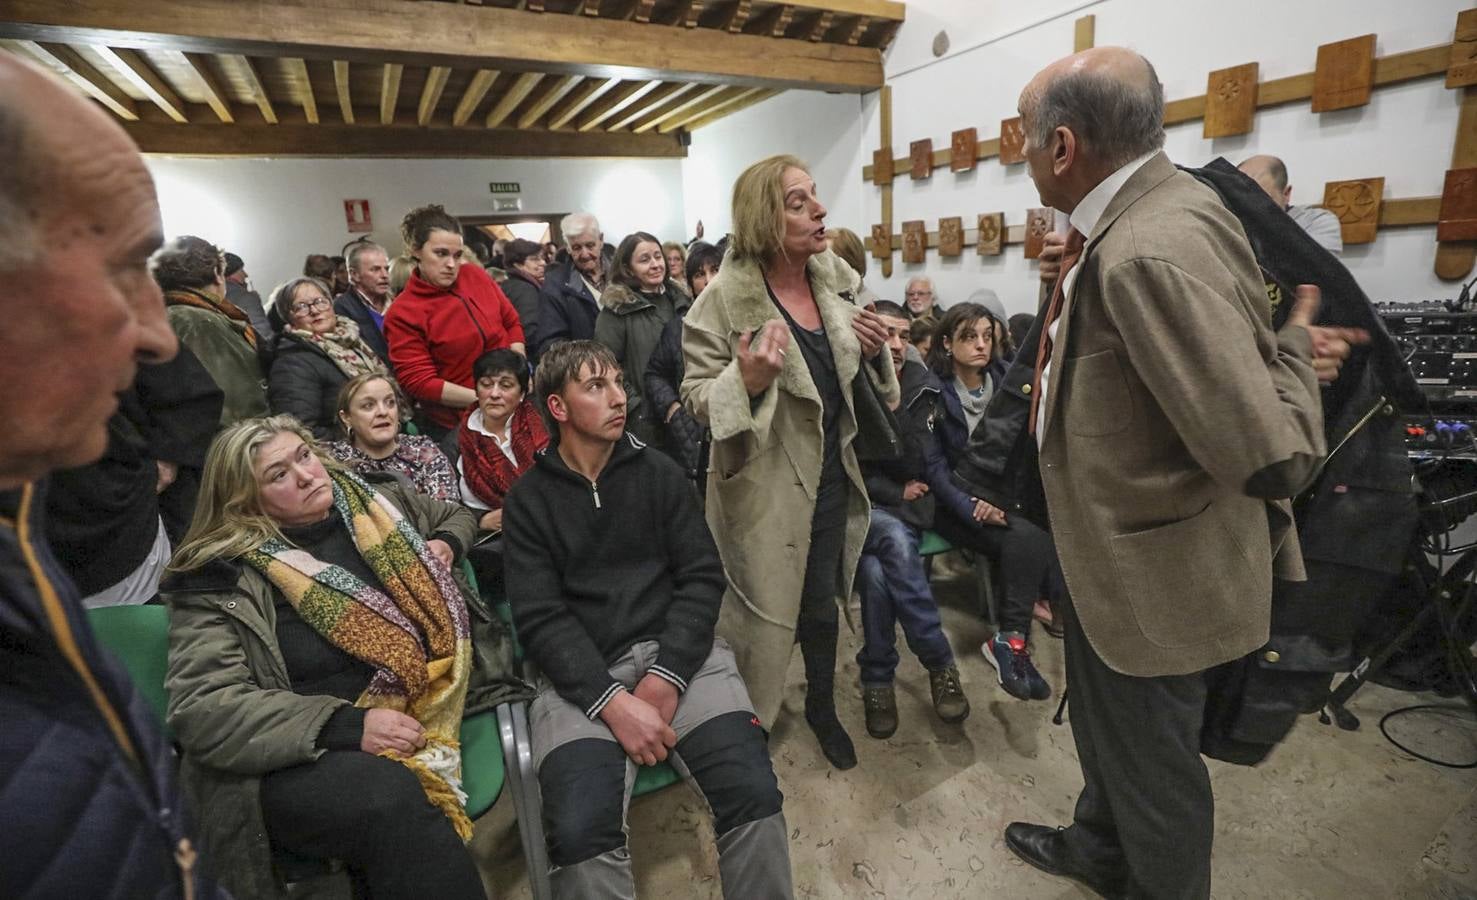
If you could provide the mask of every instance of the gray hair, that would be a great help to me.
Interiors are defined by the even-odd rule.
[[[917,275],[910,278],[906,283],[904,288],[905,292],[910,289],[916,284],[923,283],[927,285],[928,289],[937,302],[938,296],[934,283],[930,277],[925,275]]]
[[[593,214],[585,212],[576,212],[565,216],[560,223],[560,231],[566,243],[577,237],[587,234],[598,235],[602,233],[597,219]]]
[[[0,272],[12,272],[35,260],[40,252],[38,221],[41,217],[43,196],[42,186],[51,180],[43,176],[41,155],[33,152],[37,138],[28,128],[24,116],[11,106],[0,104],[0,159],[7,161],[0,168]]]
[[[350,245],[346,257],[346,265],[349,271],[357,270],[359,258],[367,253],[376,252],[385,255],[388,264],[389,256],[383,247],[375,243],[367,241],[359,241]]]
[[[290,325],[291,321],[291,306],[298,288],[305,284],[311,284],[321,290],[323,294],[331,303],[333,299],[331,288],[320,279],[308,276],[299,276],[291,279],[276,288],[271,295],[271,306],[283,323]]]
[[[1150,61],[1141,57],[1146,68],[1147,84],[1133,84],[1105,73],[1088,69],[1070,71],[1050,81],[1035,100],[1027,116],[1030,142],[1038,147],[1049,146],[1052,133],[1059,127],[1068,127],[1092,156],[1115,169],[1139,157],[1163,147],[1164,89]]]

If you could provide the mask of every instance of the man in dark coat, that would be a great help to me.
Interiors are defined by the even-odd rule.
[[[8,55],[0,65],[0,257],[0,385],[0,416],[7,434],[0,446],[0,723],[0,843],[0,897],[216,897],[215,889],[201,880],[166,741],[120,664],[93,637],[71,579],[60,569],[45,539],[45,477],[52,469],[85,465],[103,455],[117,392],[129,387],[137,364],[169,360],[177,350],[159,289],[146,268],[149,255],[162,244],[162,224],[152,181],[136,148],[117,124],[47,73]]]
[[[550,268],[544,278],[537,342],[532,355],[535,359],[556,341],[592,339],[600,307],[600,298],[613,266],[613,251],[608,252],[597,219],[590,213],[574,213],[561,220],[561,229],[570,257],[569,263]]]
[[[386,251],[377,244],[365,241],[351,244],[346,259],[349,288],[334,299],[334,313],[350,318],[358,325],[361,338],[380,358],[388,369],[391,365],[387,343],[383,334],[383,319],[391,301],[389,267]]]

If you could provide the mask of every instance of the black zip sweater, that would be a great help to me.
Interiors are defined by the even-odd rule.
[[[619,442],[595,484],[568,468],[554,446],[540,454],[534,467],[516,482],[505,501],[504,522],[507,591],[518,636],[530,658],[551,681],[558,694],[594,719],[622,686],[611,677],[607,668],[637,643],[654,639],[660,645],[657,661],[649,670],[683,690],[710,653],[725,583],[720,557],[686,476],[676,462],[627,435]]]

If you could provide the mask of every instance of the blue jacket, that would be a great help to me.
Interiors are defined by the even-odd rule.
[[[0,724],[0,843],[6,858],[0,869],[0,896],[8,898],[78,897],[183,898],[186,879],[192,881],[193,897],[224,897],[202,878],[186,826],[172,755],[158,726],[119,663],[94,639],[75,589],[43,541],[43,488],[30,484],[18,490],[0,491]]]
[[[333,307],[336,315],[344,316],[354,321],[359,328],[361,338],[392,371],[387,342],[383,334],[382,324],[376,322],[374,316],[358,295],[353,287],[334,298]]]
[[[537,346],[532,352],[535,359],[552,343],[563,340],[593,339],[600,306],[573,263],[549,269],[545,277],[540,302],[536,340]],[[608,254],[603,263],[605,272],[611,271],[613,261]]]
[[[936,427],[949,467],[955,466],[968,445],[970,436],[962,405],[951,379],[947,380],[940,379],[940,391],[942,402],[940,420]],[[1005,363],[995,359],[984,371],[991,384],[992,394],[1000,389],[1006,369]]]

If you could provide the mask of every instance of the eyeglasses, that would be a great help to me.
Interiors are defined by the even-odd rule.
[[[293,304],[289,309],[293,315],[305,315],[315,311],[329,307],[331,305],[331,301],[323,297],[318,297],[311,301]]]

